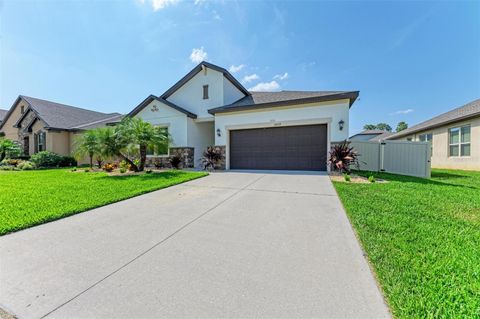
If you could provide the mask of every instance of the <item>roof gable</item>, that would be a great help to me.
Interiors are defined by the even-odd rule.
[[[129,117],[133,117],[136,115],[153,101],[156,100],[182,113],[183,113],[189,117],[194,119],[197,118],[197,115],[186,110],[171,102],[156,96],[152,95],[150,95],[129,113],[126,115]]]
[[[250,95],[249,91],[225,69],[216,65],[203,61],[202,61],[188,73],[171,87],[160,96],[160,98],[165,99],[169,97],[189,81],[196,75],[203,70],[204,67],[217,71],[223,74],[223,76],[227,79],[236,87],[243,93],[246,95]]]
[[[16,100],[5,117],[5,121],[0,126],[0,130],[13,111],[22,100],[26,102],[28,106],[26,111],[17,122],[18,125],[26,115],[27,111],[34,112],[37,117],[45,124],[46,128],[52,129],[71,130],[80,125],[113,117],[121,114],[117,113],[104,113],[80,108],[72,106],[49,101],[26,96],[20,95]]]

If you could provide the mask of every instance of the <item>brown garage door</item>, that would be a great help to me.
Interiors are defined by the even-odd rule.
[[[235,169],[261,169],[284,170],[326,170],[327,152],[327,124],[320,125],[292,126],[254,129],[236,130],[230,131],[230,168]]]

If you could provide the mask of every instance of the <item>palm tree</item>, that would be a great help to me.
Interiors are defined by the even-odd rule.
[[[116,157],[120,158],[125,161],[131,166],[134,171],[138,171],[137,165],[126,155],[128,150],[129,144],[129,137],[122,123],[115,127],[104,127],[98,129],[98,144],[100,148],[100,153],[103,157],[108,158]]]
[[[152,147],[168,146],[169,140],[168,134],[164,128],[154,126],[150,123],[143,120],[139,118],[127,118],[122,124],[124,132],[128,135],[130,142],[138,148],[140,157],[140,162],[138,168],[139,171],[143,171],[145,166],[147,155],[147,148]]]
[[[90,168],[93,169],[93,159],[95,155],[99,155],[100,151],[99,136],[99,129],[92,129],[94,130],[89,130],[85,132],[76,139],[75,144],[75,156],[79,159],[83,158],[87,155],[89,158]]]

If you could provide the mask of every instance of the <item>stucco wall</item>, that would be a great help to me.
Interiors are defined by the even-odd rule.
[[[176,110],[164,104],[157,100],[153,101],[135,116],[140,118],[154,125],[169,127],[167,128],[173,140],[173,146],[179,147],[188,146],[187,131],[187,116],[183,113]],[[152,107],[157,105],[158,111],[153,111]]]
[[[414,141],[419,141],[419,135],[428,133],[432,133],[432,154],[431,163],[433,168],[447,168],[473,170],[480,170],[480,117],[475,118],[436,128],[419,132],[408,136],[402,137],[401,140],[406,140],[410,138]],[[448,129],[466,125],[470,123],[471,129],[471,155],[468,157],[448,157],[449,150]]]
[[[188,145],[194,148],[194,167],[200,167],[200,160],[203,153],[205,149],[209,146],[213,146],[215,141],[214,132],[214,121],[206,122],[197,122],[192,119],[188,119]]]
[[[207,68],[207,72],[201,71],[166,99],[184,108],[197,115],[199,119],[210,118],[214,117],[207,112],[209,109],[233,103],[244,96],[230,81],[223,76],[223,73]],[[209,99],[203,99],[203,85],[209,85]]]
[[[229,131],[236,129],[283,126],[290,125],[302,125],[328,123],[328,141],[331,142],[344,140],[348,138],[349,126],[349,100],[339,100],[339,101],[304,104],[293,107],[281,107],[250,111],[234,112],[229,113],[217,114],[215,118],[215,131],[220,128],[221,136],[215,135],[215,145],[226,145],[226,162],[227,170],[229,167]],[[340,131],[338,123],[340,120],[344,121],[344,129]]]
[[[227,105],[231,104],[236,101],[237,101],[245,96],[245,94],[240,91],[236,86],[232,84],[229,80],[224,77],[223,82],[223,95],[224,93],[223,100],[223,105]]]
[[[57,154],[67,156],[71,156],[70,141],[70,136],[69,132],[65,131],[58,132],[52,131],[47,131],[46,137],[47,141],[47,145],[46,149]]]

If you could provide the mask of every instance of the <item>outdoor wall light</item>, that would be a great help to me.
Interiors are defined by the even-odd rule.
[[[218,129],[216,131],[218,137],[221,137],[221,131],[222,130]]]
[[[342,131],[344,127],[344,123],[346,123],[342,120],[341,119],[338,123],[339,127],[339,130]]]

